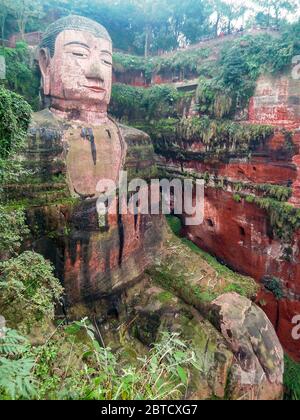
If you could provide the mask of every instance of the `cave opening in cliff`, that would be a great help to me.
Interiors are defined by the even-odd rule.
[[[239,227],[240,235],[244,237],[246,236],[246,233],[245,228],[244,228],[240,226]]]
[[[213,223],[212,219],[207,219],[207,223],[209,227],[213,228],[214,226],[214,221]]]

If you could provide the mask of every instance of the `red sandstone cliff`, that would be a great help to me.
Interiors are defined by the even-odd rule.
[[[183,233],[200,247],[214,255],[235,270],[253,277],[262,284],[268,279],[276,279],[283,295],[279,299],[263,287],[257,300],[272,321],[279,337],[286,349],[295,359],[300,360],[300,340],[293,340],[294,317],[300,314],[300,231],[288,226],[289,222],[279,221],[283,230],[292,229],[291,238],[279,237],[272,227],[273,215],[257,203],[253,197],[263,196],[264,184],[293,188],[289,202],[296,208],[300,207],[300,156],[299,152],[300,138],[300,81],[292,78],[290,74],[275,77],[262,76],[258,81],[255,96],[250,100],[249,113],[249,123],[275,126],[275,133],[263,144],[257,146],[249,158],[230,157],[222,161],[216,158],[199,159],[199,152],[205,153],[205,146],[199,138],[189,142],[176,141],[176,147],[182,149],[184,158],[169,157],[165,154],[160,163],[161,167],[171,175],[191,173],[194,177],[209,174],[211,180],[207,183],[205,195],[205,220],[202,225],[195,227],[185,227]],[[278,202],[278,208],[284,203]],[[253,196],[248,201],[247,195]],[[276,208],[276,199],[273,204]]]

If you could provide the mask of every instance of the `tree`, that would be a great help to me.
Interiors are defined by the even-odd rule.
[[[31,19],[37,18],[41,18],[43,15],[43,5],[41,1],[37,0],[14,0],[13,15],[15,16],[19,31],[21,35],[22,39],[24,39],[24,37],[27,25]]]
[[[212,9],[213,11],[213,15],[215,15],[214,30],[214,35],[217,37],[219,33],[219,28],[223,18],[224,18],[225,14],[225,10],[226,4],[221,0],[211,0]]]
[[[280,22],[282,18],[284,12],[291,13],[295,12],[299,4],[299,0],[255,0],[255,3],[261,8],[261,12],[266,16],[267,27],[271,27],[274,23],[277,28],[279,28]]]
[[[214,33],[217,37],[219,32],[221,25],[226,25],[226,30],[229,35],[232,31],[232,26],[234,21],[244,16],[247,10],[247,7],[240,4],[226,2],[221,0],[212,0],[211,2],[213,10],[213,14],[215,18],[214,22]]]
[[[170,0],[169,2],[172,13],[171,21],[173,25],[173,32],[177,42],[183,36],[187,43],[194,43],[200,40],[202,37],[211,33],[211,29],[209,19],[213,11],[211,4],[204,1],[184,0],[186,1],[178,0]]]
[[[247,8],[244,6],[239,5],[232,3],[226,3],[223,8],[224,12],[224,15],[227,20],[227,32],[229,35],[232,31],[232,25],[235,20],[237,20],[245,15]]]
[[[164,23],[168,22],[168,18],[170,17],[170,10],[166,1],[162,0],[145,0],[142,2],[139,0],[130,0],[135,7],[135,14],[134,18],[136,22],[141,26],[142,32],[141,30],[142,37],[144,41],[144,56],[147,57],[149,56],[151,45],[155,36],[155,32],[161,28]]]
[[[4,45],[5,32],[6,22],[9,15],[12,11],[11,1],[9,0],[0,0],[0,23],[1,31],[2,45]]]

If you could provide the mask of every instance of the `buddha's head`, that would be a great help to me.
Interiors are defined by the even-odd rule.
[[[105,28],[92,20],[78,16],[69,16],[60,19],[48,27],[41,42],[39,50],[39,63],[42,75],[44,95],[50,97],[50,101],[63,111],[78,111],[82,108],[93,108],[105,113],[110,102],[112,81],[112,41]]]

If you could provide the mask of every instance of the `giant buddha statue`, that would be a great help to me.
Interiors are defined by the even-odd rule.
[[[32,206],[28,211],[28,219],[33,227],[40,223],[38,231],[33,231],[35,249],[53,261],[66,289],[67,299],[70,305],[100,299],[115,296],[127,286],[142,276],[145,269],[160,250],[164,220],[159,216],[136,214],[108,214],[105,227],[99,225],[96,204],[97,197],[101,191],[97,191],[97,184],[103,179],[118,181],[120,169],[128,170],[130,175],[141,178],[149,178],[155,171],[153,146],[148,135],[140,131],[120,125],[108,116],[108,106],[111,98],[112,78],[112,41],[105,28],[92,20],[78,16],[67,16],[50,25],[44,35],[38,50],[38,61],[42,78],[42,93],[46,109],[35,114],[29,132],[28,148],[25,155],[47,197],[51,178],[64,179],[68,188],[67,197],[60,201],[49,199],[46,206]]]
[[[63,138],[66,154],[69,181],[72,191],[83,197],[96,195],[96,186],[98,181],[105,178],[117,181],[123,163],[126,145],[118,127],[107,115],[107,111],[111,96],[112,80],[112,41],[105,28],[99,24],[88,19],[78,16],[68,16],[57,21],[48,28],[42,40],[39,50],[39,64],[42,75],[43,85],[43,93],[50,107],[49,112],[56,118],[70,123],[69,129],[65,131]]]

